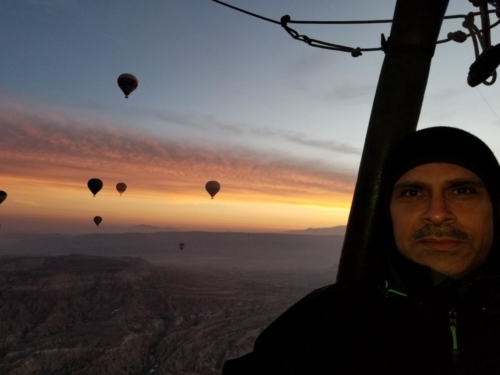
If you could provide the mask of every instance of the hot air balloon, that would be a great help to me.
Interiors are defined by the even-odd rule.
[[[95,216],[93,220],[95,221],[93,222],[97,225],[95,226],[99,226],[99,225],[102,221],[102,217],[98,216]]]
[[[7,193],[3,191],[0,191],[0,205],[7,197]]]
[[[95,196],[101,190],[103,186],[103,182],[99,179],[95,178],[93,178],[89,180],[87,185],[90,190],[94,195]]]
[[[184,243],[180,243],[179,246],[180,250],[182,251],[184,249],[185,245]]]
[[[120,193],[120,197],[124,191],[127,189],[127,185],[125,183],[121,182],[116,185],[117,192],[118,191]]]
[[[220,184],[216,181],[208,181],[205,186],[208,193],[209,193],[212,198],[217,194],[220,189]]]
[[[125,94],[125,98],[128,98],[128,95],[132,93],[138,86],[138,81],[137,79],[134,75],[126,73],[119,76],[117,81],[120,88],[123,92]]]

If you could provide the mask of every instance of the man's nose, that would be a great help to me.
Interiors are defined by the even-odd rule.
[[[440,194],[430,196],[428,203],[427,208],[423,216],[423,220],[427,223],[432,223],[437,225],[455,221],[455,215],[450,209],[449,204],[450,203],[446,201],[445,197]]]

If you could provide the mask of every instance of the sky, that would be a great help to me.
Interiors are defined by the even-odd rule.
[[[145,225],[186,230],[269,232],[346,225],[379,72],[384,58],[383,52],[367,52],[357,59],[346,53],[317,49],[292,39],[280,26],[238,12],[209,0],[158,0],[154,1],[110,0],[2,0],[0,4],[0,188],[9,196],[0,206],[1,232],[32,231],[68,233],[103,232],[110,228]],[[452,126],[465,129],[482,138],[500,157],[500,84],[470,88],[466,82],[469,66],[475,59],[471,39],[462,44],[450,42],[438,46],[433,60],[419,127]],[[391,19],[396,1],[270,0],[227,0],[230,4],[278,21],[285,14],[300,20],[350,20]],[[330,25],[291,25],[298,31],[312,38],[353,47],[379,47],[381,33],[389,36],[390,24],[344,26]],[[138,89],[125,99],[116,82],[121,73],[133,73],[139,80]],[[446,14],[464,14],[475,10],[467,0],[451,0]],[[222,186],[213,201],[203,187],[208,180],[217,180]],[[89,178],[100,178],[105,185],[95,198],[87,188]],[[443,23],[441,34],[464,29],[458,19]],[[120,181],[129,187],[121,197],[114,187]],[[492,31],[492,44],[500,43],[500,27]],[[95,215],[103,216],[103,223],[96,228],[92,220]]]

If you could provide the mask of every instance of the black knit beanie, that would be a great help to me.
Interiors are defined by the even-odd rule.
[[[449,163],[461,166],[475,173],[484,183],[493,201],[500,192],[500,166],[492,151],[484,142],[472,134],[460,129],[448,127],[434,127],[417,131],[406,136],[392,151],[387,159],[384,171],[389,192],[391,192],[397,180],[405,173],[411,169],[423,164],[432,163]]]

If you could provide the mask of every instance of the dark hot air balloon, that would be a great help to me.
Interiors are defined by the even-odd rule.
[[[205,186],[207,191],[213,199],[214,196],[219,192],[220,188],[220,184],[216,181],[208,181]]]
[[[98,216],[95,216],[93,220],[95,221],[93,222],[97,225],[95,226],[99,226],[99,225],[102,221],[102,217]]]
[[[137,79],[134,75],[126,73],[119,76],[117,81],[120,88],[123,92],[125,94],[125,98],[128,98],[128,95],[132,93],[138,86],[138,81]]]
[[[184,249],[185,245],[184,243],[180,243],[179,246],[180,250],[182,251]]]
[[[125,183],[121,182],[116,185],[117,192],[118,191],[120,194],[120,196],[124,193],[127,188],[127,185]]]
[[[96,194],[101,190],[103,186],[103,182],[99,179],[95,178],[93,178],[88,181],[88,187],[95,197]]]
[[[0,191],[0,205],[7,197],[7,193],[4,191]]]

